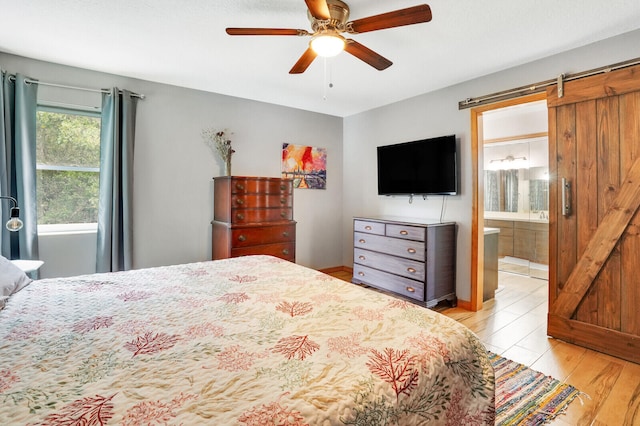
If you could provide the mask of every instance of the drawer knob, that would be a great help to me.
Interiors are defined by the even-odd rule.
[[[245,200],[239,199],[237,199],[236,202],[237,204],[242,205],[243,205],[244,201]]]
[[[357,273],[359,274],[357,275],[361,276],[365,276],[365,273],[361,271]]]
[[[401,230],[400,233],[400,235],[404,235],[404,236],[408,235],[408,231],[405,230]]]
[[[244,218],[244,214],[240,213],[239,212],[236,216],[238,220],[244,220],[245,216]]]
[[[413,254],[417,253],[415,252],[417,251],[413,248],[409,248],[407,249],[408,253]]]
[[[413,273],[412,274],[416,272],[416,270],[414,268],[410,267],[406,269],[409,273]]]
[[[368,230],[372,230],[372,227],[368,225],[363,229]]]
[[[289,237],[289,233],[286,231],[285,230],[282,234],[282,236],[286,238]]]
[[[281,217],[283,218],[287,217],[287,213],[286,211],[282,211],[280,214]]]
[[[411,293],[414,293],[415,291],[416,290],[412,287],[406,287],[406,290]]]
[[[239,183],[237,183],[236,186],[237,189],[240,190],[244,190],[244,185]]]
[[[365,243],[367,242],[363,239],[360,239],[359,242],[360,243],[364,244]]]
[[[283,205],[285,205],[287,201],[286,198],[281,198],[280,203]]]
[[[288,255],[289,254],[289,250],[287,249],[283,249],[282,252],[284,255]]]
[[[360,255],[359,258],[361,260],[366,260],[366,257],[362,255]]]
[[[244,235],[240,235],[238,238],[238,240],[242,242],[246,241],[246,236]]]
[[[280,187],[281,190],[283,191],[287,189],[287,186],[285,184],[281,184]]]

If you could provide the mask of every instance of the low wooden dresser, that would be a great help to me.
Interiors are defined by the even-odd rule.
[[[455,286],[456,227],[454,222],[442,223],[435,221],[424,221],[384,218],[375,218],[355,217],[354,222],[354,261],[352,282],[371,286],[406,298],[411,301],[431,307],[443,300],[449,301],[452,305],[456,305]]]
[[[267,254],[295,262],[295,245],[296,223],[293,219],[293,181],[289,179],[258,177],[225,176],[214,178],[214,216],[212,234],[212,256],[213,260],[255,254]]]

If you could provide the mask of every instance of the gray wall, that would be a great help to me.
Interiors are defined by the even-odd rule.
[[[139,103],[135,179],[135,267],[145,267],[209,259],[211,253],[212,177],[220,173],[221,167],[200,139],[201,129],[213,126],[230,128],[234,133],[233,142],[237,153],[234,159],[233,174],[279,176],[281,143],[285,142],[326,147],[328,151],[328,187],[326,191],[295,190],[294,218],[298,221],[297,262],[315,268],[321,268],[352,264],[352,217],[358,215],[391,215],[407,217],[438,218],[442,209],[443,197],[417,198],[409,205],[407,197],[381,197],[376,194],[376,146],[453,133],[459,138],[461,159],[461,195],[446,198],[444,219],[458,222],[457,276],[458,298],[470,300],[471,183],[470,110],[458,110],[457,101],[557,77],[561,73],[573,73],[633,58],[640,57],[640,30],[611,39],[400,102],[342,119],[288,108],[41,62],[0,53],[0,67],[46,81],[86,87],[107,87],[115,85],[146,94],[147,99]],[[43,267],[43,276],[53,276],[50,264]],[[75,253],[65,257],[69,263],[74,261]],[[50,255],[43,251],[42,257],[46,262]],[[56,247],[55,242],[47,241],[47,247]],[[424,70],[427,79],[430,70]]]
[[[138,268],[205,260],[211,257],[211,227],[213,199],[212,177],[222,174],[223,166],[201,139],[201,131],[208,127],[227,128],[234,133],[231,137],[235,151],[232,169],[234,175],[265,176],[280,176],[282,142],[327,148],[327,190],[296,189],[294,195],[294,218],[297,222],[297,263],[314,268],[324,268],[343,264],[340,240],[342,232],[342,119],[336,117],[199,91],[58,65],[0,53],[0,67],[12,73],[21,73],[42,81],[83,87],[96,88],[116,86],[147,95],[146,99],[139,102],[136,132],[134,192],[134,266]],[[40,258],[45,261],[40,277],[73,275],[95,271],[93,263],[88,263],[86,253],[95,252],[95,239],[85,234],[42,236]],[[51,89],[41,84],[38,97],[51,101],[88,105],[99,104],[99,95],[64,89]]]
[[[344,124],[344,156],[343,263],[348,266],[353,262],[352,217],[362,215],[387,215],[424,218],[439,218],[443,202],[442,197],[415,198],[412,204],[408,204],[408,197],[382,197],[377,195],[376,158],[376,146],[402,142],[448,134],[456,134],[460,143],[461,169],[461,195],[448,197],[446,201],[444,219],[458,222],[457,273],[457,297],[463,300],[470,301],[471,220],[472,192],[470,129],[470,110],[458,110],[458,102],[470,97],[475,97],[555,78],[561,73],[570,74],[640,57],[640,31],[635,31],[605,41],[532,62],[526,65],[507,70],[346,118]],[[427,79],[430,70],[424,70],[424,74]]]

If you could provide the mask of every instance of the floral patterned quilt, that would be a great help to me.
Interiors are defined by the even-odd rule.
[[[12,297],[0,315],[0,423],[44,425],[343,425],[494,424],[494,373],[481,342],[469,330],[450,319],[426,308],[327,276],[319,272],[269,256],[250,256],[223,260],[94,275],[36,281]]]

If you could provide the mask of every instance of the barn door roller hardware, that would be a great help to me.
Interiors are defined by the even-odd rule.
[[[609,72],[628,67],[634,66],[640,64],[640,57],[630,60],[586,71],[574,74],[561,74],[556,78],[551,79],[520,87],[474,98],[467,98],[458,102],[459,110],[475,107],[500,101],[519,97],[544,91],[550,86],[557,85],[558,89],[558,98],[563,97],[564,87],[564,83],[586,77]]]

